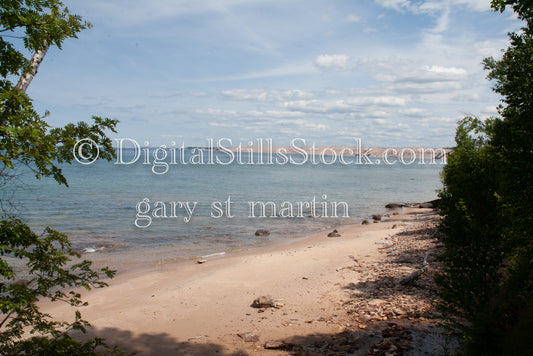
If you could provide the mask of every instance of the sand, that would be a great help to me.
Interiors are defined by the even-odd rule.
[[[83,297],[90,305],[78,309],[93,326],[89,333],[104,337],[110,345],[117,345],[128,354],[145,355],[212,355],[249,354],[274,355],[306,350],[303,354],[328,354],[311,346],[320,344],[334,354],[345,352],[336,340],[348,338],[354,354],[365,354],[382,339],[380,332],[389,327],[394,315],[401,321],[414,320],[405,314],[385,313],[381,307],[380,312],[362,312],[362,302],[369,308],[384,303],[397,309],[404,299],[377,299],[367,294],[382,290],[374,285],[364,285],[378,268],[388,271],[387,262],[399,250],[393,250],[399,236],[408,236],[410,231],[416,234],[422,225],[429,229],[437,217],[431,209],[409,208],[383,222],[348,227],[339,231],[341,237],[328,237],[323,233],[287,244],[229,256],[208,259],[200,265],[194,260],[161,266],[154,270],[123,274],[110,281],[110,287],[84,292]],[[71,319],[75,310],[63,304],[43,304],[43,310],[65,320]],[[260,296],[271,296],[279,304],[277,308],[252,308],[251,303]],[[408,275],[422,264],[422,257],[416,257],[412,266],[391,271],[398,278]],[[285,349],[265,350],[265,341],[283,341]],[[404,293],[395,284],[394,288],[399,291],[394,297]],[[389,324],[377,325],[381,321]]]

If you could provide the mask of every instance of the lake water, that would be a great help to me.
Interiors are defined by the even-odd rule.
[[[372,214],[385,212],[384,205],[391,202],[421,202],[436,199],[436,190],[441,187],[439,174],[443,164],[422,164],[418,162],[408,165],[397,162],[393,164],[354,164],[348,165],[337,162],[332,165],[307,163],[303,164],[244,164],[234,161],[230,164],[183,164],[171,165],[165,174],[153,174],[151,165],[142,163],[142,158],[132,165],[98,161],[90,165],[74,164],[62,167],[70,187],[59,186],[53,179],[36,180],[28,172],[21,176],[17,190],[12,198],[18,209],[17,214],[38,231],[48,225],[68,235],[77,250],[97,251],[89,254],[106,261],[133,253],[139,261],[168,260],[223,253],[251,248],[332,228],[339,225],[359,223]],[[255,236],[256,229],[268,229],[270,236]],[[124,162],[130,162],[134,151],[125,151]],[[227,163],[227,155],[214,151],[215,156]],[[266,204],[265,217],[261,217],[261,202]],[[256,202],[253,218],[250,209],[250,202]],[[193,151],[185,150],[185,156],[190,157]],[[260,159],[255,155],[251,157],[257,163]],[[337,205],[337,217],[332,211]],[[126,259],[132,266],[137,262]]]

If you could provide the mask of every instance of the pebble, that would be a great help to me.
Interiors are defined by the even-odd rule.
[[[252,332],[246,332],[244,333],[238,333],[237,335],[245,342],[255,342],[259,341],[259,336]]]
[[[279,349],[283,348],[287,346],[283,341],[278,341],[273,340],[265,342],[264,348],[267,349]]]

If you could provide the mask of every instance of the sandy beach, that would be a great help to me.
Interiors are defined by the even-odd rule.
[[[224,257],[213,257],[200,264],[195,260],[161,266],[154,270],[123,274],[110,281],[109,287],[83,293],[88,306],[80,308],[82,316],[94,326],[89,333],[106,338],[108,344],[117,345],[128,354],[143,355],[196,355],[375,354],[405,354],[442,353],[444,338],[436,326],[435,313],[431,306],[434,290],[431,276],[437,267],[435,261],[438,248],[434,228],[439,216],[431,209],[405,208],[379,222],[339,229],[340,237],[329,237],[323,233],[290,243]],[[43,305],[43,310],[63,319],[71,319],[75,310],[59,303]],[[429,268],[416,280],[402,285],[402,279],[423,267],[424,257]],[[257,308],[251,306],[255,299],[269,295],[276,306]]]

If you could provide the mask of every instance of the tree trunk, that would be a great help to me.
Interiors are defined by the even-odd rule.
[[[47,44],[43,49],[37,50],[32,57],[29,67],[28,71],[23,74],[20,78],[15,88],[17,90],[21,92],[25,92],[33,79],[37,73],[39,66],[43,60],[46,54],[49,47]]]

